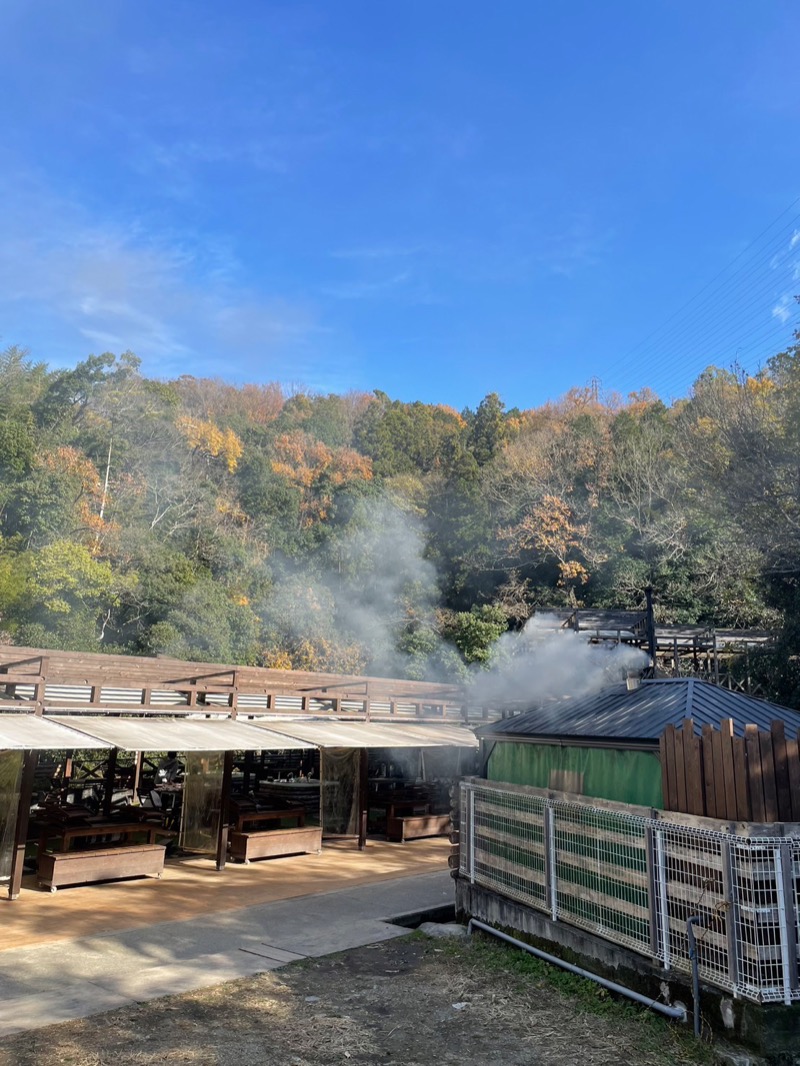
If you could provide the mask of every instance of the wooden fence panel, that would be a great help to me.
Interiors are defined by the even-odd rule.
[[[771,724],[771,732],[775,771],[778,817],[779,821],[792,821],[792,808],[788,764],[788,753],[783,722],[775,720]]]
[[[670,724],[666,728],[664,733],[660,739],[662,774],[662,789],[665,804],[669,810],[677,809],[678,804],[675,768],[675,726]]]
[[[765,814],[765,821],[770,822],[779,820],[778,811],[777,792],[775,774],[775,766],[771,733],[760,731],[758,733],[762,770],[762,778],[764,790]]]
[[[689,813],[700,815],[704,814],[704,798],[701,747],[701,738],[695,735],[693,719],[689,718],[684,721],[682,730],[684,739],[684,751],[686,771],[687,808]]]
[[[766,822],[762,767],[758,731],[757,726],[747,724],[745,728],[745,741],[747,757],[748,778],[751,801],[752,817],[755,822]]]
[[[704,788],[705,804],[704,813],[709,817],[716,817],[716,799],[712,736],[714,728],[709,724],[704,724],[702,731],[702,750],[704,774]]]
[[[752,810],[750,801],[746,749],[744,737],[733,737],[732,741],[734,764],[734,774],[735,778],[737,821],[752,821]]]
[[[800,733],[797,738],[786,737],[788,769],[792,810],[792,820],[800,823]]]
[[[702,737],[695,734],[693,719],[684,719],[681,730],[669,725],[660,739],[664,804],[667,810],[735,821],[771,822],[782,821],[800,821],[800,736],[787,738],[783,721],[774,720],[769,731],[759,731],[755,725],[745,725],[745,737],[735,737],[732,719],[721,720],[719,730],[706,723],[702,728]]]
[[[725,800],[725,812],[724,817],[732,821],[737,820],[737,807],[732,740],[734,733],[734,727],[732,719],[725,719],[720,722]]]

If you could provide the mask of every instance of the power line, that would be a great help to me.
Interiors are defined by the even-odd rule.
[[[748,339],[770,322],[754,321],[761,307],[771,317],[797,276],[796,228],[800,222],[800,212],[794,215],[775,232],[775,228],[800,202],[799,196],[774,219],[735,257],[694,295],[638,343],[609,365],[604,376],[646,363],[650,366],[648,384],[653,384],[652,362],[666,356],[670,363],[668,379],[675,380],[680,367],[688,369],[697,360],[698,347],[710,352],[718,351],[731,338]],[[770,337],[782,333],[789,339],[788,326],[793,316],[767,332]],[[788,266],[794,267],[791,278],[785,275]],[[735,271],[729,272],[738,263],[742,263]],[[741,343],[737,343],[737,350],[742,351]],[[691,307],[689,314],[682,313]]]
[[[757,245],[763,236],[769,232],[781,219],[800,203],[800,195],[774,219],[736,256],[704,285],[688,300],[673,312],[648,335],[612,364],[612,368],[639,350],[648,340],[662,331],[666,325],[672,321],[688,307],[692,305],[701,296],[736,263]],[[793,226],[800,220],[800,212],[781,228],[781,233]]]

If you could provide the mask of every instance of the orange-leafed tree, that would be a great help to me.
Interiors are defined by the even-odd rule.
[[[346,486],[359,482],[369,482],[372,477],[372,465],[368,458],[349,448],[332,448],[300,431],[278,435],[273,444],[272,471],[300,493],[299,519],[301,528],[308,528],[328,517],[335,493]]]
[[[180,416],[177,421],[177,426],[191,449],[208,460],[221,459],[230,473],[235,472],[243,450],[241,440],[231,428],[222,429],[209,420]]]

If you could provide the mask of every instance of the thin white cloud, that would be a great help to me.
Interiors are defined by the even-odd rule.
[[[409,280],[411,276],[410,272],[405,271],[388,278],[374,281],[362,280],[338,283],[326,286],[321,291],[326,295],[345,300],[358,300],[371,299],[387,295],[405,285]]]
[[[793,234],[789,244],[790,249],[794,249],[800,242],[800,230],[796,230]]]
[[[792,317],[791,307],[792,301],[792,297],[787,294],[782,296],[780,300],[772,310],[772,316],[784,324]]]
[[[388,245],[367,246],[338,250],[330,253],[332,258],[350,260],[382,260],[415,256],[427,250],[426,246],[422,244],[410,245]]]
[[[181,243],[132,223],[88,221],[83,210],[53,196],[35,182],[18,179],[0,189],[5,208],[0,221],[0,311],[6,340],[29,344],[35,339],[50,346],[42,355],[48,359],[71,358],[87,354],[87,347],[137,352],[149,372],[166,375],[189,372],[255,379],[293,377],[306,368],[313,372],[314,356],[308,342],[320,331],[310,310],[270,293],[261,293],[235,280],[242,273],[227,249],[216,250],[210,242]]]

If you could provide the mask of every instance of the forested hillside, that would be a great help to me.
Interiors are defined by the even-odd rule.
[[[784,702],[799,702],[793,655],[800,645],[797,623],[800,564],[800,344],[774,357],[756,377],[711,368],[698,379],[689,396],[668,405],[647,392],[622,398],[580,388],[536,410],[507,409],[498,395],[488,395],[474,411],[392,400],[387,394],[287,395],[276,385],[234,385],[189,377],[167,382],[147,379],[132,354],[93,356],[69,370],[53,370],[13,347],[0,356],[0,641],[71,649],[108,650],[285,667],[454,679],[489,660],[492,643],[541,605],[640,606],[645,586],[653,585],[660,620],[771,628],[782,634],[771,691]]]

